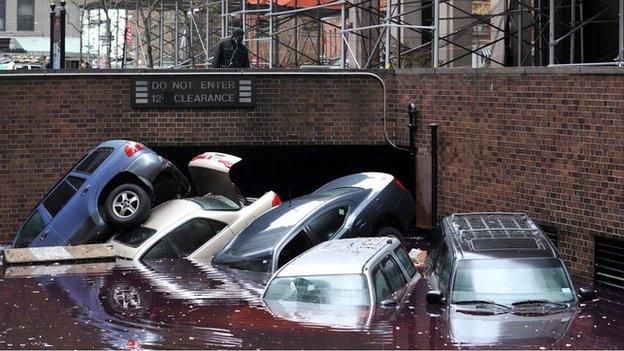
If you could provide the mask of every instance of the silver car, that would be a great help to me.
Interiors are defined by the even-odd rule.
[[[315,304],[332,305],[337,307],[354,306],[372,306],[393,307],[402,301],[408,286],[419,277],[413,264],[399,240],[391,237],[375,237],[371,238],[344,239],[325,242],[314,247],[283,266],[270,280],[263,294],[263,298],[269,307],[278,303],[285,307],[299,308],[303,304]]]

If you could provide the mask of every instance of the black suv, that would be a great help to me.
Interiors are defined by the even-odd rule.
[[[456,308],[476,310],[497,310],[514,311],[532,308],[547,309],[558,309],[576,306],[581,301],[592,299],[595,293],[592,288],[582,288],[576,293],[568,271],[557,250],[553,244],[537,225],[524,213],[466,213],[453,215],[443,219],[432,235],[432,243],[424,270],[431,289],[427,294],[427,302],[447,305]]]

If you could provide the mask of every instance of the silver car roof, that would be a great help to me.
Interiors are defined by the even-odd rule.
[[[342,239],[327,241],[312,248],[296,258],[283,267],[276,275],[276,277],[297,276],[331,275],[338,274],[357,274],[362,273],[369,262],[379,254],[393,249],[398,246],[399,242],[397,239],[386,237],[374,237],[372,238],[364,238]]]

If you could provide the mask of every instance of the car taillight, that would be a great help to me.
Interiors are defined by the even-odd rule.
[[[204,153],[206,154],[201,154],[194,157],[193,157],[192,161],[200,159],[204,159],[209,160],[212,158],[212,154]]]
[[[394,182],[400,189],[405,190],[406,190],[405,186],[401,183],[401,181],[396,178],[395,177]]]
[[[272,206],[273,207],[280,205],[281,203],[282,202],[280,196],[276,194],[274,198],[273,197]]]
[[[131,157],[138,152],[144,149],[144,147],[142,144],[134,142],[129,142],[125,145],[124,150],[124,152],[126,156]]]

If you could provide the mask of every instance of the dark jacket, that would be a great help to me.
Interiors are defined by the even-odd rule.
[[[249,68],[250,64],[248,50],[244,44],[238,44],[231,38],[225,38],[218,43],[214,54],[212,66],[214,68]]]

